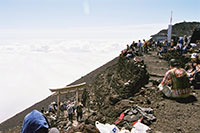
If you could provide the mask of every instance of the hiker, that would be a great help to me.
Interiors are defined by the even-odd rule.
[[[128,51],[130,48],[129,44],[125,45],[127,46],[126,50]]]
[[[69,121],[73,122],[73,117],[74,109],[72,103],[70,103],[67,108],[68,115]]]
[[[183,44],[186,45],[188,44],[188,39],[187,35],[184,35],[183,42],[184,40]]]
[[[25,116],[21,131],[21,133],[48,133],[48,128],[49,130],[50,126],[46,117],[40,112],[36,110],[34,110]],[[54,127],[53,129],[50,129],[49,133],[59,133],[59,132],[57,129],[56,131]]]
[[[139,39],[138,44],[139,52],[139,56],[142,56],[142,53],[143,49],[141,41]]]
[[[45,110],[43,106],[41,109],[41,113],[44,114],[45,112]]]
[[[152,51],[156,51],[155,50],[157,46],[156,42],[157,44],[157,42],[154,41],[151,43]]]
[[[197,53],[193,53],[192,55],[191,53],[191,61],[186,65],[186,69],[189,74],[192,75],[192,73],[195,71],[198,61],[199,63]]]
[[[194,88],[195,89],[200,89],[200,61],[198,57],[197,53],[193,53],[191,56],[191,62],[188,67],[190,67],[190,69],[188,69],[188,72],[190,76],[190,80],[192,85]]]
[[[143,41],[144,53],[148,53],[148,41],[144,41],[146,40],[144,38]]]
[[[122,50],[120,56],[123,57],[127,55],[127,49],[123,49],[125,50]]]
[[[49,113],[55,113],[54,108],[53,110],[53,105],[51,103],[48,107]]]
[[[159,90],[163,92],[166,97],[171,98],[184,98],[189,96],[190,94],[190,88],[189,79],[186,71],[182,68],[180,68],[179,64],[175,59],[171,59],[170,62],[170,69],[165,75],[162,81],[158,87],[159,87]],[[167,86],[169,81],[171,81],[171,87]]]
[[[54,111],[57,112],[57,108],[58,106],[56,102],[54,102],[52,103]]]
[[[163,43],[163,52],[166,53],[167,53],[168,49],[168,43],[166,39]]]
[[[65,103],[61,102],[60,106],[60,110],[63,117],[64,115],[64,111],[65,109],[64,104]]]
[[[126,58],[129,59],[133,58],[135,56],[133,51],[131,50],[133,49],[129,49],[127,52]]]
[[[161,47],[158,47],[157,50],[157,57],[158,55],[161,59],[163,51]]]
[[[135,47],[138,47],[134,45],[136,45],[134,40],[130,46],[130,47],[134,52]]]
[[[76,108],[77,116],[77,121],[79,121],[79,118],[81,122],[83,112],[82,107],[83,109],[83,105],[79,102]]]
[[[178,53],[178,54],[182,55],[183,50],[182,52],[183,46],[183,39],[182,38],[178,41],[176,49]]]
[[[200,65],[200,61],[197,53],[193,53],[191,56],[191,59],[193,67],[196,67],[199,63]]]

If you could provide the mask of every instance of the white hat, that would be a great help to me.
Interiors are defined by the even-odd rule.
[[[197,58],[198,54],[197,56],[197,53],[193,53],[191,56],[191,58]]]
[[[50,133],[60,133],[58,129],[56,128],[51,128],[49,132]]]

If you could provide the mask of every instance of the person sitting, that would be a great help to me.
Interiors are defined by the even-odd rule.
[[[189,96],[190,95],[191,87],[190,89],[189,79],[186,71],[182,68],[180,68],[179,64],[175,59],[171,59],[170,62],[170,70],[166,72],[166,73],[162,81],[158,87],[161,92],[163,92],[166,97],[171,98],[185,98]],[[168,86],[169,81],[171,81],[171,87]]]
[[[198,57],[198,54],[197,53],[193,53],[191,56],[191,63],[192,71],[188,74],[190,74],[190,79],[191,83],[195,90],[196,89],[200,89],[200,61]]]

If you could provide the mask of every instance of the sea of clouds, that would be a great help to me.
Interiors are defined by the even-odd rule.
[[[54,29],[4,29],[0,29],[0,92],[0,103],[1,107],[0,112],[0,123],[19,112],[51,95],[49,88],[63,87],[71,83],[111,60],[120,54],[121,50],[126,48],[126,44],[131,44],[133,40],[138,41],[138,39],[148,39],[153,34],[154,34],[167,25],[163,24],[144,24],[140,25],[105,27],[88,27],[56,30]]]
[[[1,72],[0,81],[0,89],[1,87],[0,100],[1,109],[0,112],[0,121],[5,120],[26,108],[43,99],[50,95],[51,95],[49,88],[63,87],[68,84],[76,80],[109,61],[119,55],[121,50],[125,48],[127,43],[131,44],[132,40],[119,40],[75,40],[1,40],[0,45],[0,74]]]

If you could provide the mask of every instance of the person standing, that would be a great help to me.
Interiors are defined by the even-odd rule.
[[[83,105],[80,103],[79,102],[76,108],[77,116],[77,121],[81,120],[79,121],[81,121],[83,112],[82,108],[83,110]]]
[[[146,40],[144,38],[143,41],[144,53],[148,53],[148,41],[144,41]]]
[[[73,114],[74,110],[72,104],[69,104],[67,109],[69,121],[73,122]]]
[[[143,52],[142,48],[142,44],[140,39],[138,42],[139,54],[139,56],[142,56],[142,50]]]

